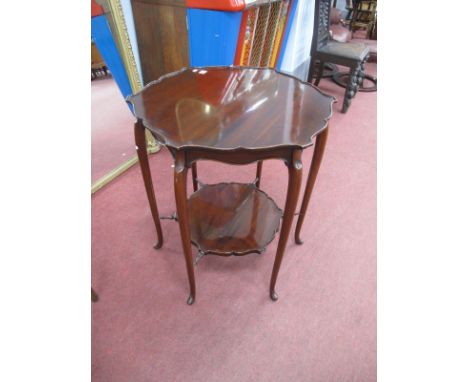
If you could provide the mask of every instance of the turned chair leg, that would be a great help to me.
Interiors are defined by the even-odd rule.
[[[318,86],[320,82],[322,75],[323,75],[324,63],[323,61],[320,61],[318,72],[316,79],[314,83],[315,86]]]
[[[360,87],[362,86],[364,78],[364,67],[362,62],[359,67],[357,79],[357,87],[356,85],[357,90],[354,96],[355,96]]]
[[[359,68],[358,81],[356,93],[362,87],[365,76],[365,64],[367,61],[369,57],[369,54],[368,56],[364,58],[364,60],[360,63]]]
[[[348,78],[348,82],[347,87],[345,91],[344,101],[343,102],[342,113],[346,113],[351,103],[351,100],[354,96],[357,90],[358,76],[359,68],[359,64],[354,65],[356,66],[351,67],[350,72]]]

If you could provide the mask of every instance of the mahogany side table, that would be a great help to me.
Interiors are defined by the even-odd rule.
[[[335,99],[309,84],[272,69],[229,66],[225,67],[192,67],[168,74],[148,84],[138,93],[126,99],[133,107],[137,120],[135,124],[135,142],[148,199],[158,238],[156,249],[163,245],[163,237],[146,150],[145,129],[149,130],[159,143],[167,147],[174,159],[174,184],[177,214],[190,288],[188,304],[194,303],[196,292],[191,243],[195,245],[201,255],[210,254],[225,256],[262,252],[273,239],[283,218],[270,284],[270,296],[273,301],[278,299],[275,286],[299,196],[302,173],[301,151],[312,145],[315,136],[315,149],[295,232],[295,243],[302,244],[300,232],[327,141],[328,125]],[[228,183],[205,185],[198,180],[196,163],[200,160],[213,160],[230,164],[241,165],[257,162],[257,175],[252,184]],[[285,162],[289,172],[286,202],[283,213],[265,192],[259,189],[262,169],[262,160],[279,159]],[[187,172],[191,167],[194,192],[187,199]]]

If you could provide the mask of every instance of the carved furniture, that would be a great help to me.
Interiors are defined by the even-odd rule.
[[[149,130],[160,143],[168,148],[174,159],[174,184],[177,212],[173,219],[178,221],[190,288],[188,304],[195,302],[195,282],[191,243],[198,247],[199,257],[209,254],[225,256],[263,252],[278,230],[282,219],[280,235],[270,283],[270,296],[273,301],[278,298],[275,288],[277,278],[293,219],[301,185],[302,164],[301,159],[302,150],[312,145],[315,137],[315,149],[295,233],[295,243],[302,244],[300,233],[314,183],[316,179],[326,143],[334,99],[309,84],[271,69],[229,66],[225,67],[186,68],[166,75],[147,85],[138,93],[126,99],[133,105],[137,119],[135,126],[135,141],[146,191],[158,239],[155,249],[163,246],[163,235],[146,151],[145,129]],[[251,184],[227,183],[204,185],[197,177],[197,160],[210,160],[239,165],[262,161],[268,159],[279,159],[285,162],[289,174],[285,209],[281,211],[270,197],[259,188],[262,168],[258,166],[256,179]],[[187,199],[187,172],[191,167],[194,193]]]
[[[353,10],[352,17],[350,23],[350,29],[353,34],[357,29],[362,29],[366,30],[366,39],[371,39],[375,32],[376,21],[377,17],[377,0],[359,0]]]
[[[349,29],[349,25],[345,24],[345,21],[341,17],[341,11],[333,6],[330,11],[330,36],[332,40],[340,42],[346,42],[350,41],[351,37],[351,32]],[[321,78],[331,78],[335,74],[340,72],[337,65],[330,63],[326,63],[322,69]],[[316,72],[317,68],[314,68],[314,72]]]
[[[364,76],[364,65],[369,53],[369,47],[362,43],[345,43],[332,40],[330,34],[330,16],[331,0],[316,0],[315,4],[314,25],[314,32],[311,50],[311,63],[309,68],[308,81],[311,82],[313,77],[314,62],[319,61],[319,68],[315,83],[316,87],[318,85],[322,76],[324,64],[329,63],[346,66],[350,68],[349,76],[342,108],[343,114],[347,111],[353,98],[357,92],[359,87],[362,83]]]
[[[342,26],[337,23],[335,14],[338,10],[334,8],[331,9],[331,24],[330,28],[332,37],[335,41],[357,43],[363,43],[369,47],[368,62],[377,61],[376,20],[377,1],[361,0],[363,1],[356,1],[352,10],[352,14],[351,21],[346,33],[343,31]],[[362,81],[357,91],[368,92],[372,92],[377,90],[377,78],[364,73],[363,77],[368,81]],[[349,73],[345,72],[339,72],[336,67],[334,71],[328,75],[337,84],[346,89],[349,79]],[[353,33],[358,29],[365,29],[365,31],[360,30],[356,33]],[[364,84],[371,83],[369,87]]]
[[[341,18],[341,12],[339,9],[332,7],[330,13],[330,35],[332,40],[343,43],[348,42],[364,43],[370,48],[368,62],[377,61],[377,43],[375,40],[363,39],[358,36],[353,37],[351,31],[346,23],[346,21]],[[346,88],[349,80],[349,73],[340,71],[336,65],[331,63],[326,63],[322,72],[321,78],[331,78],[335,83],[344,88]],[[377,78],[364,73],[363,77],[373,85],[365,86],[366,82],[364,80],[358,88],[358,91],[369,92],[377,91]]]

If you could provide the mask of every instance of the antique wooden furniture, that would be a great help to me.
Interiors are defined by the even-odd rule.
[[[350,73],[343,103],[342,112],[345,113],[348,109],[352,99],[357,92],[358,88],[362,83],[364,74],[364,65],[369,53],[369,47],[362,43],[346,43],[333,41],[330,36],[330,16],[331,0],[316,0],[315,4],[314,25],[314,32],[311,50],[311,63],[309,68],[308,81],[311,82],[313,77],[314,62],[319,61],[319,70],[315,81],[315,85],[319,84],[323,71],[324,63],[331,63],[345,66],[350,68]]]
[[[132,7],[139,52],[143,81],[144,85],[156,79],[165,74],[190,65],[189,56],[187,24],[186,17],[185,0],[132,0]]]
[[[128,98],[135,111],[135,140],[146,191],[158,237],[157,249],[164,243],[145,145],[145,129],[149,129],[159,143],[166,146],[174,158],[174,183],[177,213],[190,287],[189,305],[195,301],[195,282],[191,246],[191,242],[198,248],[200,256],[207,254],[227,256],[263,252],[278,230],[281,217],[283,220],[270,285],[270,296],[274,301],[278,298],[275,286],[300,191],[302,168],[301,156],[302,150],[312,145],[314,136],[316,145],[295,233],[296,243],[301,244],[300,233],[308,203],[324,151],[334,98],[323,94],[311,85],[274,70],[231,66],[223,67],[186,68],[166,75],[144,87],[142,91]],[[286,203],[283,213],[273,200],[260,190],[261,167],[257,168],[257,177],[251,184],[225,183],[204,186],[197,177],[196,166],[198,160],[211,160],[240,165],[261,161],[268,159],[279,159],[285,161],[289,175]],[[194,192],[187,200],[187,171],[191,167]]]
[[[206,66],[233,65],[264,67],[277,67],[284,53],[283,44],[287,39],[288,25],[293,2],[288,0],[131,0],[144,84],[152,81],[167,73],[189,66]]]
[[[369,47],[368,62],[377,61],[376,20],[377,1],[360,0],[362,1],[355,1],[354,8],[352,8],[352,16],[346,33],[343,29],[343,20],[337,20],[336,16],[340,12],[335,8],[331,8],[330,29],[333,40],[343,42],[362,43]],[[363,73],[363,80],[358,87],[358,91],[367,92],[372,92],[377,90],[377,78],[373,76]],[[349,80],[349,73],[339,71],[336,65],[334,69],[328,76],[337,84],[346,89]],[[362,29],[366,31],[361,31],[355,34],[354,31]]]
[[[357,29],[362,29],[366,30],[367,35],[367,39],[371,39],[375,31],[376,22],[377,18],[377,0],[359,0],[356,4],[353,10],[352,17],[350,23],[350,29],[353,34]]]

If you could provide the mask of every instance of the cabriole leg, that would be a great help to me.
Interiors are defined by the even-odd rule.
[[[195,193],[198,189],[198,181],[197,168],[197,164],[195,161],[191,166],[192,174],[193,190]]]
[[[261,178],[262,170],[263,161],[258,161],[257,164],[256,176],[256,180],[255,184],[258,189],[260,186],[260,182]]]
[[[194,273],[193,262],[191,248],[191,240],[188,215],[187,202],[187,168],[185,165],[185,153],[182,151],[177,151],[175,155],[174,180],[174,186],[178,221],[182,243],[186,265],[190,288],[190,294],[187,303],[190,305],[195,302],[196,293]]]
[[[288,165],[288,170],[289,174],[288,179],[288,188],[285,207],[283,215],[283,220],[281,228],[278,246],[270,282],[270,296],[273,301],[277,300],[278,296],[275,290],[275,287],[284,252],[288,238],[294,215],[298,199],[300,189],[302,172],[302,165],[301,158],[302,150],[300,149],[293,150],[291,159]]]
[[[148,199],[154,223],[156,228],[158,240],[154,248],[157,249],[161,248],[163,244],[163,236],[159,216],[159,214],[155,197],[149,163],[148,158],[145,132],[145,128],[139,119],[135,124],[134,128],[136,148],[141,170]]]
[[[295,231],[295,240],[296,244],[304,244],[300,237],[300,233],[308,206],[311,195],[317,176],[320,167],[324,152],[327,140],[328,134],[328,127],[319,134],[316,138],[314,151],[307,181],[305,189],[302,203]]]

